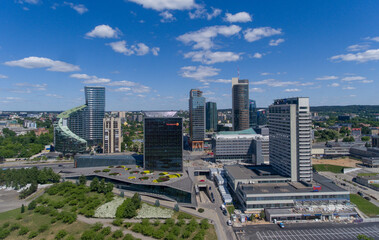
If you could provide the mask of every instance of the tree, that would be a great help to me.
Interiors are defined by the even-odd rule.
[[[260,213],[260,218],[263,219],[265,218],[265,213],[263,209]]]
[[[84,175],[81,175],[79,178],[79,185],[84,185],[85,187],[87,179],[86,178]]]
[[[368,236],[363,234],[359,234],[357,237],[357,239],[362,240],[374,240],[374,238]]]
[[[176,203],[173,210],[177,212],[179,211],[179,205],[177,204]]]
[[[355,141],[354,137],[350,136],[345,136],[347,137],[344,137],[342,141],[345,142],[354,142]]]
[[[139,194],[137,193],[135,193],[131,199],[131,200],[135,207],[135,209],[139,209],[141,206],[141,198]]]
[[[155,206],[158,207],[160,206],[160,204],[159,200],[156,200],[155,202]]]
[[[21,213],[24,213],[25,212],[25,208],[24,204],[22,204],[21,209]]]
[[[98,193],[100,193],[104,192],[105,188],[105,180],[103,177],[101,181],[100,180],[99,188],[97,190]]]
[[[361,140],[365,142],[367,142],[371,140],[372,139],[368,136],[364,136],[360,138],[362,139]]]
[[[93,191],[98,191],[99,187],[99,179],[96,177],[95,177],[90,184],[90,190]]]

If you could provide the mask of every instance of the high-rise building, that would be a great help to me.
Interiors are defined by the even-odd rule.
[[[87,107],[85,120],[86,122],[86,139],[90,145],[94,145],[102,143],[103,137],[103,120],[105,113],[105,87],[89,87],[85,86],[85,98]]]
[[[310,113],[309,98],[301,97],[293,98],[275,100],[273,104],[269,106],[269,139],[270,163],[277,172],[285,176],[291,177],[291,181],[312,181],[311,145],[311,120]]]
[[[106,153],[114,153],[121,152],[121,144],[123,140],[122,136],[121,125],[121,118],[116,118],[110,117],[112,118],[104,118],[103,121],[103,127],[104,131],[103,136],[103,152]]]
[[[217,124],[218,120],[217,111],[217,104],[214,102],[207,102],[206,105],[206,129],[209,130],[217,131]]]
[[[232,112],[233,126],[233,130],[236,131],[244,130],[249,128],[249,82],[247,79],[241,80],[238,78],[232,78]]]
[[[192,151],[201,151],[204,149],[205,127],[205,99],[202,95],[202,91],[195,89],[191,89],[190,93],[189,106],[189,121],[190,119],[189,126],[190,139]]]
[[[249,124],[250,128],[254,128],[258,126],[257,111],[256,105],[256,101],[251,99],[249,101]]]
[[[257,110],[257,122],[259,126],[264,125],[266,125],[268,120],[267,112],[268,111],[264,109],[261,109]]]
[[[183,171],[183,129],[182,118],[176,116],[176,111],[170,112],[145,112],[144,125],[144,168],[149,170],[172,171]]]

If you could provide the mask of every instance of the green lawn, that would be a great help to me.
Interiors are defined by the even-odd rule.
[[[317,171],[317,172],[326,171],[332,172],[335,173],[342,173],[344,168],[345,167],[340,166],[325,164],[315,164],[314,166],[313,164],[313,169]]]
[[[373,184],[375,183],[371,184],[373,186],[379,188],[379,184]]]
[[[226,207],[229,213],[229,214],[233,214],[235,209],[234,205],[227,205]]]
[[[360,210],[368,216],[371,217],[376,217],[378,214],[379,216],[379,207],[378,207],[362,197],[356,194],[350,194],[350,201],[355,204],[358,208]]]
[[[357,176],[374,176],[378,175],[378,173],[358,173]]]

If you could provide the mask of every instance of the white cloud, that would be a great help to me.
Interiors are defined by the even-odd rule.
[[[273,74],[272,73],[264,72],[260,74],[260,75],[264,76],[269,75]]]
[[[256,52],[253,56],[253,58],[257,58],[258,59],[262,58],[263,55],[262,54],[257,52],[257,54]]]
[[[208,13],[208,12],[203,6],[199,6],[198,4],[198,6],[194,12],[189,12],[189,15],[190,19],[207,18],[205,19],[210,20],[218,16],[222,13],[222,10],[220,9],[211,7],[212,11],[213,12]]]
[[[89,10],[84,6],[86,5],[80,4],[76,4],[69,2],[64,2],[64,4],[69,6],[73,9],[80,14],[83,14]]]
[[[102,24],[104,25],[99,25],[97,26],[91,31],[87,33],[86,34],[87,37],[98,38],[118,38],[120,34],[121,36],[121,32],[120,30],[116,28],[114,29],[108,25],[106,25]]]
[[[201,80],[206,79],[206,78],[215,76],[219,74],[220,69],[215,68],[206,66],[201,66],[201,65],[197,67],[195,66],[190,66],[182,67],[181,70],[181,76],[187,78],[192,78],[197,80]]]
[[[73,78],[85,80],[81,82],[85,84],[103,84],[108,83],[112,80],[105,78],[99,78],[96,76],[92,76],[85,74],[71,74],[70,77]]]
[[[297,85],[301,86],[302,83],[295,81],[284,81],[284,82],[273,79],[265,79],[265,80],[254,82],[249,83],[252,85],[265,85],[273,87],[282,87],[292,85]]]
[[[252,18],[250,14],[246,12],[240,12],[233,15],[234,14],[226,13],[225,16],[224,21],[231,22],[229,23],[239,22],[244,23],[253,21],[252,20]]]
[[[45,91],[47,86],[47,84],[43,83],[44,84],[39,84],[23,83],[16,83],[15,85],[19,87],[23,87],[24,89],[24,87],[33,88],[34,90],[41,91]]]
[[[213,83],[227,83],[225,84],[230,83],[233,81],[230,79],[218,79],[214,80],[203,80],[200,82]]]
[[[299,92],[302,90],[295,88],[293,89],[285,89],[284,92]]]
[[[135,93],[147,93],[151,91],[151,88],[142,84],[130,81],[122,80],[124,81],[117,81],[111,82],[106,85],[111,86],[115,86],[122,87],[115,90],[116,91],[124,92],[126,91],[130,91],[130,90]]]
[[[122,53],[127,56],[134,55],[142,56],[147,54],[151,51],[153,54],[153,55],[157,56],[159,52],[160,48],[156,47],[151,48],[151,49],[146,45],[143,43],[139,43],[135,45],[132,45],[128,48],[125,40],[121,41],[108,43],[105,45],[109,45],[115,52]]]
[[[347,86],[345,87],[341,88],[344,90],[353,90],[357,88],[351,86]]]
[[[371,80],[365,80],[361,81],[361,83],[373,83],[375,81]]]
[[[176,20],[176,19],[173,15],[173,14],[168,11],[164,11],[159,14],[162,18],[160,21],[164,23],[167,22],[172,22]]]
[[[356,81],[365,80],[366,78],[367,77],[357,76],[348,76],[350,77],[346,77],[342,78],[342,81],[349,81],[347,82],[352,81]]]
[[[338,83],[333,83],[327,86],[333,87],[337,87],[341,85]]]
[[[211,64],[225,62],[232,62],[237,61],[241,59],[241,54],[243,53],[226,52],[216,51],[218,52],[206,51],[192,51],[194,52],[189,52],[185,54],[184,53],[184,58],[190,58],[195,62],[200,62],[204,64]]]
[[[322,80],[320,81],[325,80],[334,80],[338,79],[338,76],[331,75],[329,76],[324,76],[316,78],[316,80]]]
[[[49,93],[45,95],[48,97],[51,97],[60,99],[64,97],[63,96],[55,94],[53,94]]]
[[[145,8],[153,9],[157,11],[170,10],[187,10],[196,7],[196,4],[194,0],[127,0],[141,5]]]
[[[285,40],[281,38],[280,38],[276,40],[270,40],[269,45],[272,46],[278,46],[279,44],[284,42]]]
[[[379,49],[372,49],[362,52],[353,54],[353,53],[337,55],[330,58],[333,61],[350,61],[365,62],[370,61],[379,60]]]
[[[377,37],[368,37],[365,39],[377,42],[379,42],[379,36]]]
[[[76,71],[80,70],[80,67],[75,65],[60,61],[56,61],[48,58],[38,57],[31,56],[33,57],[22,58],[24,59],[14,61],[10,61],[3,63],[8,66],[13,66],[31,69],[36,68],[47,68],[48,71],[65,72],[69,72]]]
[[[17,100],[22,100],[22,98],[18,97],[4,97],[4,99],[9,100],[14,100],[19,101]]]
[[[0,74],[0,79],[4,79],[8,78],[8,76]]]
[[[25,3],[32,4],[37,4],[41,1],[39,0],[18,0],[17,2],[21,4]]]
[[[253,28],[255,29],[249,28],[244,31],[244,36],[245,40],[249,42],[253,42],[261,39],[265,37],[268,37],[280,34],[282,34],[282,30],[280,29],[276,29],[269,27],[262,27],[258,28]]]
[[[369,45],[367,44],[354,44],[356,45],[352,45],[347,47],[347,51],[352,51],[356,52],[357,51],[361,51],[365,50],[369,48]]]
[[[264,92],[265,90],[261,88],[250,88],[250,92]]]
[[[242,28],[236,25],[231,25],[229,26],[214,26],[203,28],[197,31],[187,33],[177,37],[177,39],[185,44],[190,44],[194,43],[193,48],[196,49],[210,49],[215,46],[214,45],[212,39],[220,35],[227,37],[234,35],[240,32]]]

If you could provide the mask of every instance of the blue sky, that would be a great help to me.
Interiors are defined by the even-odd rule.
[[[312,106],[327,105],[377,104],[377,94],[379,87],[379,27],[379,1],[340,0],[330,1],[261,1],[241,0],[237,1],[163,0],[62,1],[48,0],[1,0],[0,8],[0,110],[65,110],[84,103],[83,87],[87,85],[106,86],[106,110],[133,110],[188,109],[188,94],[191,88],[201,88],[207,100],[217,102],[219,108],[231,108],[231,78],[240,73],[240,78],[247,78],[250,82],[250,98],[256,100],[259,107],[266,107],[276,98],[299,96],[308,96]]]

